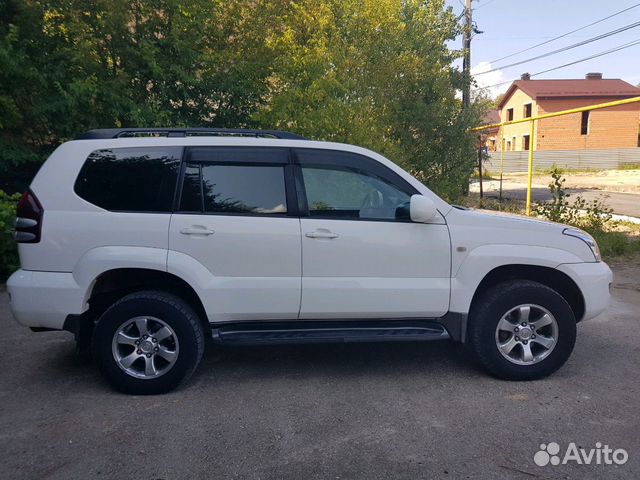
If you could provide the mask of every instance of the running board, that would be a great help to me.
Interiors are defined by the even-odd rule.
[[[212,325],[212,337],[215,342],[227,345],[256,345],[279,344],[321,343],[383,342],[445,340],[450,338],[446,329],[438,322],[423,320],[413,320],[409,321],[395,320],[379,321],[357,320],[353,321],[302,321],[222,324]]]

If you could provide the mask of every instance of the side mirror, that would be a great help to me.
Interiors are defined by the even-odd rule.
[[[411,196],[410,203],[410,217],[413,222],[420,223],[428,223],[435,218],[438,212],[435,203],[430,198],[417,194]]]

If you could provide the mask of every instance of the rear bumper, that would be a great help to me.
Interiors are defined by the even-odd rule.
[[[560,264],[557,269],[568,275],[576,284],[583,294],[585,305],[585,312],[582,318],[577,320],[587,320],[595,317],[601,313],[608,307],[610,300],[610,288],[613,278],[611,270],[606,263],[602,262],[596,263]]]
[[[74,279],[72,273],[56,272],[47,272],[18,270],[7,280],[7,288],[10,298],[10,307],[14,317],[18,323],[32,328],[63,329],[65,320],[69,314],[82,314],[86,309],[86,303],[84,299],[84,292]]]

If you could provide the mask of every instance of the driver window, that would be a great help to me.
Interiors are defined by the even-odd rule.
[[[400,190],[395,186],[374,174],[346,167],[316,165],[318,166],[303,166],[302,171],[310,217],[316,217],[358,220],[403,220],[407,218],[410,195]]]

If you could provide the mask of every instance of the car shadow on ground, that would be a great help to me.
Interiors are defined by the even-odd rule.
[[[201,385],[210,381],[212,386],[242,380],[288,379],[331,378],[350,378],[364,376],[411,376],[417,374],[444,377],[454,374],[470,378],[486,375],[475,363],[472,356],[463,345],[449,341],[369,343],[246,346],[221,346],[208,341],[204,357],[192,380],[182,388],[187,388],[194,381]],[[104,388],[109,388],[102,379],[95,363],[89,353],[76,353],[74,342],[70,339],[63,342],[59,341],[47,348],[47,352],[35,357],[39,359],[35,374],[29,383],[51,382],[62,388],[68,387],[72,383],[75,390],[83,386],[89,390]]]
[[[390,377],[400,380],[413,378],[417,375],[436,382],[454,378],[469,381],[485,381],[490,377],[478,364],[464,345],[449,341],[286,345],[252,346],[222,346],[208,341],[203,360],[191,380],[180,389],[188,389],[196,383],[199,389],[217,388],[229,384],[285,380],[293,383],[320,380],[350,380],[360,378],[372,379]],[[72,388],[77,391],[109,390],[89,353],[77,354],[73,340],[64,341],[58,340],[39,355],[32,357],[37,364],[29,383],[42,389],[42,383],[55,385],[55,389]],[[579,336],[575,351],[567,365],[554,376],[579,375],[581,370],[590,370],[590,350],[608,350],[615,341],[579,328]]]
[[[449,371],[453,370],[475,374],[480,371],[473,364],[472,358],[463,345],[449,341],[432,341],[428,342],[349,343],[252,346],[232,347],[216,345],[210,345],[202,363],[201,372],[216,371],[219,378],[224,371],[236,373],[241,370],[250,376],[254,374],[261,376],[268,372],[277,375],[281,372],[288,373],[307,373],[312,371],[316,374],[343,375],[354,375],[375,373],[383,375],[390,374],[412,374],[428,371]]]

